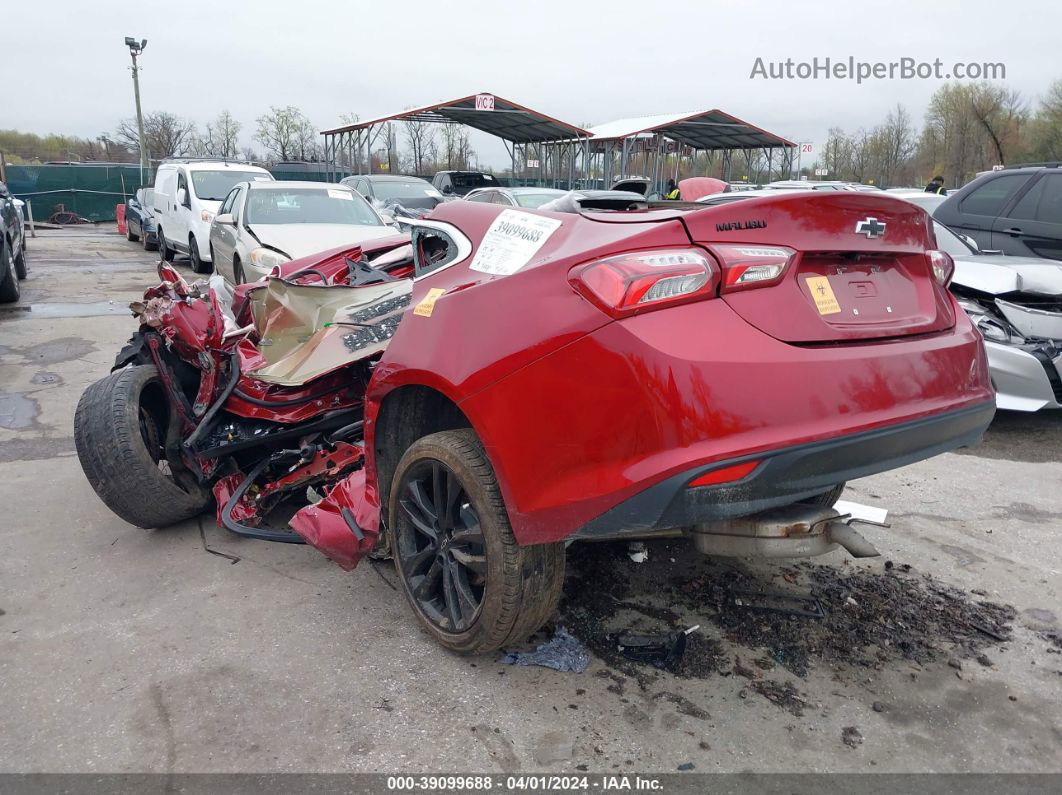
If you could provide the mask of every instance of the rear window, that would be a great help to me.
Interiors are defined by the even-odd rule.
[[[529,208],[536,208],[565,194],[562,190],[555,193],[518,193],[514,194],[517,204],[522,207]]]
[[[351,190],[327,188],[315,189],[295,189],[289,190],[268,188],[250,191],[246,207],[246,223],[256,225],[289,224],[346,224],[380,226],[382,222],[361,196]]]
[[[1008,215],[1012,218],[1040,221],[1049,223],[1062,224],[1062,174],[1047,174],[1039,179],[1032,187],[1018,202]]]
[[[258,172],[247,172],[227,170],[219,171],[192,171],[191,175],[194,195],[203,200],[221,201],[238,182],[272,181],[271,175]]]
[[[1015,174],[997,177],[988,181],[976,189],[961,201],[960,213],[987,216],[995,216],[999,215],[1003,207],[1010,198],[1028,179],[1028,175],[1022,174]]]
[[[498,182],[493,176],[486,174],[451,174],[452,184],[457,188],[465,188],[469,189],[492,186],[497,186]]]

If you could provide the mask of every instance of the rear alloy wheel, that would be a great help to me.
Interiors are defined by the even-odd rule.
[[[399,463],[393,480],[390,505],[392,551],[404,594],[424,628],[444,647],[460,653],[485,653],[525,639],[542,626],[556,608],[562,586],[565,552],[563,543],[523,546],[516,543],[491,465],[473,431],[464,429],[431,434],[412,444]]]
[[[0,237],[0,303],[10,303],[17,302],[20,297],[20,287],[16,263],[11,246]]]
[[[189,236],[189,256],[191,268],[196,274],[208,272],[212,269],[212,265],[204,262],[201,258],[198,250],[198,246],[195,240],[194,236]]]

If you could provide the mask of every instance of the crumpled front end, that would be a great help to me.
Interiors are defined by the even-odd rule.
[[[958,267],[952,289],[960,305],[967,313],[983,337],[997,398],[997,408],[1024,411],[1035,411],[1046,408],[1062,408],[1062,268],[1053,263],[1033,265],[1015,257],[1015,265],[1000,265],[990,272],[985,268],[964,270]]]
[[[310,545],[316,548],[347,571],[356,567],[360,560],[373,549],[380,535],[379,512],[377,508],[369,504],[365,497],[365,470],[361,469],[354,472],[334,486],[325,498],[296,512],[289,521],[290,526]]]

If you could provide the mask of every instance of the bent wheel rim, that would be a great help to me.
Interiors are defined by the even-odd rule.
[[[485,543],[479,517],[457,475],[442,462],[425,458],[407,471],[399,487],[398,514],[396,523],[398,566],[414,603],[423,616],[443,632],[458,633],[468,630],[480,615],[487,581],[487,564]]]

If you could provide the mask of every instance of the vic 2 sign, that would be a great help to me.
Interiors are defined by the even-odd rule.
[[[475,101],[475,109],[478,111],[493,111],[495,108],[495,97],[490,94],[477,94]]]

